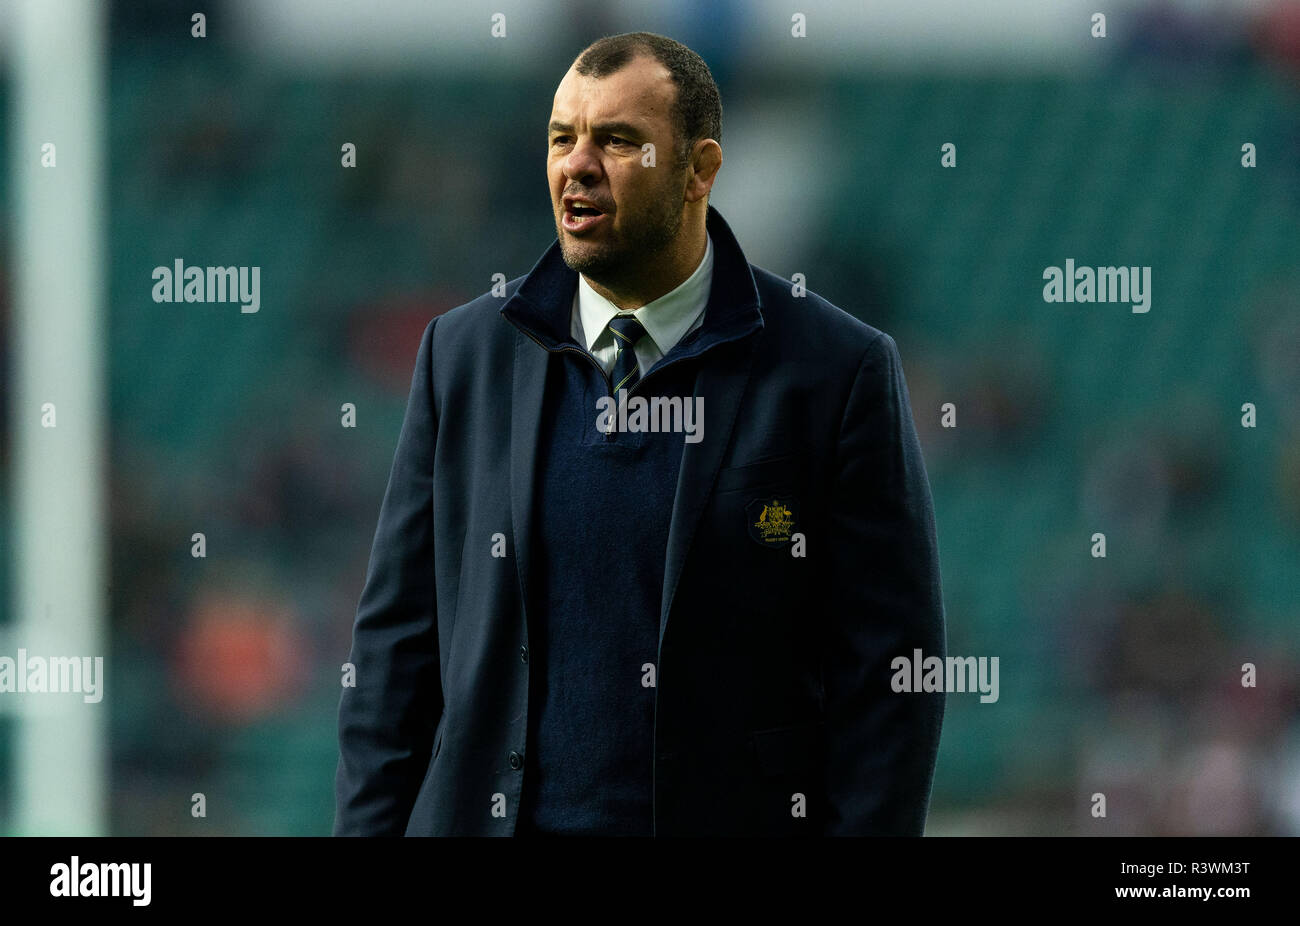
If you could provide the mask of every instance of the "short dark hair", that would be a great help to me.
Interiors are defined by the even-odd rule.
[[[587,47],[577,58],[574,66],[579,75],[598,79],[616,72],[640,54],[650,55],[669,71],[677,92],[672,111],[675,131],[676,165],[679,169],[688,163],[691,149],[697,141],[710,138],[720,143],[722,112],[720,94],[708,66],[699,55],[686,46],[668,37],[648,32],[633,32],[603,37]]]

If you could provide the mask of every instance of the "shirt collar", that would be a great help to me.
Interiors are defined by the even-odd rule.
[[[632,311],[662,354],[667,354],[689,329],[705,308],[710,293],[713,263],[713,241],[706,231],[706,251],[695,271],[674,289],[649,303]],[[579,274],[576,294],[577,306],[586,347],[590,352],[610,321],[620,310],[597,291]]]

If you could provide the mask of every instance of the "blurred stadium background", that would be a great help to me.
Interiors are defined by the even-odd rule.
[[[600,34],[645,29],[679,38],[706,58],[722,89],[724,166],[712,197],[754,262],[808,286],[898,340],[934,491],[951,653],[1000,657],[1000,700],[950,695],[928,827],[931,834],[1300,834],[1300,5],[1288,2],[1106,3],[1107,38],[1090,36],[1092,6],[1071,2],[807,2],[807,39],[791,38],[791,8],[774,2],[461,3],[208,0],[206,38],[191,37],[192,4],[144,0],[101,7],[102,286],[88,305],[102,331],[104,554],[103,634],[107,676],[99,733],[47,768],[23,759],[22,712],[0,694],[0,833],[97,832],[116,834],[328,834],[332,821],[339,679],[420,334],[428,319],[528,270],[554,238],[541,141],[555,87],[574,55]],[[17,182],[39,151],[20,148],[18,78],[23,1],[0,9],[0,130],[11,168],[0,178],[0,389],[16,394],[21,239]],[[0,407],[0,655],[13,655],[36,616],[21,613],[15,402]],[[1149,315],[1120,304],[1045,304],[1041,271],[1068,258],[1087,265],[1151,265],[1153,294]],[[153,303],[151,269],[180,258],[188,264],[260,266],[262,308]],[[84,758],[103,799],[50,816],[62,787],[85,787]],[[1108,558],[1088,555],[1093,531],[1108,534]],[[958,428],[938,427],[942,403],[957,404]],[[1259,428],[1240,427],[1242,403],[1258,405]],[[957,168],[939,167],[942,143],[957,145]],[[1107,794],[1107,819],[1091,818],[1092,793]],[[358,427],[340,427],[342,403],[356,403]],[[207,558],[190,556],[193,532],[207,534]],[[1244,662],[1258,666],[1258,688],[1241,687]],[[339,166],[346,142],[357,145],[356,169]],[[489,35],[495,12],[506,14],[506,38]],[[1257,146],[1258,167],[1241,166],[1244,143]],[[207,817],[190,816],[194,793],[206,795]]]

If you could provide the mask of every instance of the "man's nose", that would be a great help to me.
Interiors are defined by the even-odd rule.
[[[589,186],[592,179],[598,180],[601,172],[600,160],[596,156],[596,147],[588,140],[575,143],[574,147],[566,157],[564,163],[564,173],[571,180],[580,181]]]

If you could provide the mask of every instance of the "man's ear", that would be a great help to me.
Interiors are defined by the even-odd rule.
[[[689,163],[690,172],[684,198],[690,203],[706,198],[709,193],[722,163],[722,152],[719,144],[712,139],[703,139],[695,143]]]

